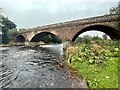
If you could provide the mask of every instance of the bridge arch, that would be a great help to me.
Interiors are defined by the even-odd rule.
[[[22,35],[18,35],[15,40],[15,42],[25,42],[26,40],[24,36]]]
[[[93,26],[89,26],[83,29],[78,32],[73,36],[72,41],[74,42],[79,35],[87,31],[93,31],[91,30],[100,31],[106,34],[112,39],[120,39],[120,32],[118,32],[118,30],[114,28],[109,26],[99,25],[91,25]]]
[[[49,39],[47,38],[52,37],[54,38],[47,40],[49,41],[49,40],[53,43],[54,43],[58,40],[60,40],[61,41],[58,36],[50,32],[41,32],[39,33],[34,36],[33,37],[30,41],[31,42],[41,42],[39,41],[47,42],[46,38]],[[59,44],[59,41],[58,42]]]

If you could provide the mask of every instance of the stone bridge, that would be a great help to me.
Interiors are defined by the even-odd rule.
[[[120,39],[120,18],[118,14],[113,14],[115,15],[107,15],[95,17],[87,18],[88,19],[83,19],[71,21],[60,23],[49,25],[43,26],[39,26],[35,28],[24,29],[26,30],[23,32],[19,32],[15,37],[15,41],[20,42],[28,41],[29,42],[39,42],[40,40],[39,38],[43,37],[45,35],[49,34],[53,34],[57,36],[63,41],[75,41],[76,38],[82,33],[87,31],[94,30],[100,31],[105,33],[109,36],[110,36],[111,39]]]

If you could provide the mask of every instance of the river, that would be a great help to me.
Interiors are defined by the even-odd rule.
[[[63,62],[64,61],[63,54],[63,45],[45,45],[47,46],[43,46],[34,48],[27,48],[23,46],[19,46],[9,47],[0,51],[0,88],[84,88],[84,82],[76,80],[77,79],[71,78],[71,77],[66,69],[62,68],[59,67],[59,63]]]

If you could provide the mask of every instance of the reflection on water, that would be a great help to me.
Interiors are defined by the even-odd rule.
[[[46,87],[53,88],[68,88],[73,87],[77,88],[78,87],[82,87],[81,83],[76,81],[75,79],[70,78],[70,77],[65,69],[61,68],[59,68],[58,63],[63,61],[62,54],[63,56],[63,50],[61,49],[63,45],[57,45],[53,46],[46,46],[38,47],[33,49],[22,47],[11,47],[7,50],[1,52],[0,55],[0,87],[3,88],[48,88]],[[58,48],[59,46],[59,50]]]

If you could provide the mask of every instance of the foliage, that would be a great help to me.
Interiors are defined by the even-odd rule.
[[[8,18],[1,15],[2,19],[2,26],[1,24],[2,30],[2,43],[7,44],[9,42],[8,31],[14,28],[16,28],[16,25],[10,20]]]
[[[98,65],[90,65],[85,62],[80,63],[76,62],[77,63],[72,63],[72,64],[71,66],[79,72],[83,76],[86,81],[87,79],[88,85],[88,87],[91,88],[118,88],[118,67],[117,69],[118,65],[118,58],[111,58],[110,60],[105,62],[104,64]]]
[[[91,41],[91,36],[87,35],[86,35],[82,38],[84,38],[83,41],[83,42],[88,43]]]
[[[68,47],[66,50],[66,55],[67,63],[76,70],[85,78],[88,82],[90,88],[118,88],[118,60],[120,57],[120,50],[119,52],[120,46],[120,41],[102,40],[96,40],[86,44],[84,42],[79,44],[77,44],[73,46]],[[76,48],[77,46],[77,50]]]
[[[6,17],[2,16],[2,30],[3,34],[6,30],[10,30],[16,27],[16,25],[10,20]]]
[[[102,36],[104,40],[107,40],[107,35],[106,34],[102,34],[104,35]]]
[[[50,34],[48,35],[46,35],[43,40],[44,40],[45,43],[61,43],[61,41],[57,36]]]
[[[18,32],[17,28],[14,28],[10,30],[9,31],[8,33],[12,35],[13,34],[18,33]]]
[[[93,38],[92,36],[92,40],[102,40],[102,38],[98,36],[94,36]]]
[[[11,42],[14,38],[14,35],[18,33],[18,32],[17,28],[14,28],[10,30],[8,32],[9,41]]]
[[[120,0],[118,3],[118,6],[113,7],[109,10],[109,14],[120,14]]]
[[[120,12],[120,5],[119,5],[115,7],[113,7],[109,10],[109,14],[119,14]]]
[[[83,38],[81,37],[77,37],[75,41],[75,43],[78,43],[79,41],[79,43],[83,42]]]
[[[78,37],[75,42],[78,43],[78,42],[82,42],[89,43],[91,41],[92,37],[88,35],[86,35],[82,37]]]
[[[82,36],[84,37],[78,37],[75,42],[76,43],[83,43],[83,42],[87,44],[88,43],[92,41],[93,40],[101,40],[103,39],[98,36],[94,36],[94,37],[87,35]]]

